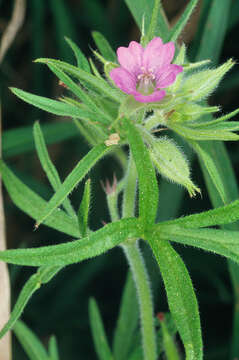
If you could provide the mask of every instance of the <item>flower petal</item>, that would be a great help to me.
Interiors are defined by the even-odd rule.
[[[156,91],[153,93],[149,95],[142,95],[142,94],[138,92],[135,94],[134,95],[135,100],[140,102],[145,103],[158,102],[163,99],[163,98],[166,94],[164,90],[159,90],[161,91]]]
[[[156,76],[157,78],[157,88],[164,88],[169,86],[174,83],[178,74],[183,71],[183,67],[178,65],[170,64],[170,65],[164,68],[159,69],[159,70]]]
[[[140,73],[140,69],[142,64],[142,57],[144,49],[143,48],[140,44],[134,41],[130,42],[128,49],[127,47],[119,47],[117,50],[117,55],[120,65],[131,73],[132,73],[136,76]]]
[[[157,54],[160,54],[163,43],[160,37],[155,37],[149,42],[144,50],[143,59],[142,65],[148,70],[150,68],[154,69],[153,63],[153,59],[159,55]]]
[[[118,87],[124,92],[128,94],[134,94],[136,91],[136,78],[130,73],[125,69],[121,67],[111,70],[111,71],[109,74],[109,75],[116,85]]]
[[[155,41],[158,39],[162,40],[159,38],[155,38],[148,44],[145,50],[143,58],[143,65],[147,70],[156,71],[161,67],[163,67],[170,64],[174,56],[175,50],[175,46],[173,42],[165,43],[167,44],[161,44],[160,46],[160,41]]]

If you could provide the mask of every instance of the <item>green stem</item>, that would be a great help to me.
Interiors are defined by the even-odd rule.
[[[137,292],[141,317],[141,326],[142,338],[144,353],[144,360],[156,360],[157,356],[156,341],[153,312],[153,305],[150,284],[146,268],[137,242],[131,243],[127,242],[122,246],[131,269],[135,283]],[[137,183],[137,173],[134,161],[132,156],[130,153],[128,164],[128,168],[126,176],[126,181],[123,200],[123,217],[133,217],[135,212],[135,199]]]
[[[110,194],[107,194],[107,203],[111,219],[112,222],[119,220],[118,208],[117,207],[118,193],[119,192],[115,191]]]
[[[141,327],[144,355],[145,360],[157,360],[156,341],[153,312],[153,305],[150,286],[146,268],[137,242],[132,244],[128,243],[122,246],[131,269],[134,279],[137,291],[138,298],[141,317]]]

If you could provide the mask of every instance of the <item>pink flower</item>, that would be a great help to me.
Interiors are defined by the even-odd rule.
[[[156,37],[149,42],[145,48],[135,41],[130,42],[129,47],[119,47],[117,50],[117,55],[120,67],[114,69],[110,72],[110,76],[118,88],[119,87],[125,93],[133,95],[136,101],[143,102],[157,102],[163,99],[166,94],[165,90],[161,90],[173,84],[178,74],[183,71],[183,67],[175,64],[171,64],[175,51],[175,47],[173,42],[163,44],[161,38]]]

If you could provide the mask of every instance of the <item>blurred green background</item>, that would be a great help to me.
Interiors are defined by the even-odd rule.
[[[42,170],[33,147],[32,126],[35,120],[39,120],[48,138],[50,154],[63,180],[77,162],[89,149],[87,143],[67,120],[47,114],[28,105],[18,99],[7,89],[12,86],[56,99],[63,91],[56,78],[43,66],[32,62],[38,57],[52,57],[74,62],[71,50],[63,39],[65,35],[75,41],[87,56],[91,56],[91,48],[96,48],[91,36],[91,31],[98,30],[109,40],[115,50],[119,45],[127,45],[130,40],[138,40],[140,34],[128,9],[123,0],[32,0],[27,2],[27,9],[24,24],[0,67],[0,92],[2,107],[3,145],[3,157],[20,179],[46,199],[50,198],[52,191]],[[55,334],[58,340],[61,359],[96,359],[89,327],[88,310],[88,301],[90,296],[94,296],[97,300],[102,313],[107,333],[110,339],[116,321],[120,298],[127,271],[127,264],[120,249],[115,249],[105,255],[83,263],[65,268],[62,272],[33,297],[24,312],[23,319],[46,345],[51,335]],[[231,333],[232,293],[226,262],[223,258],[180,246],[177,250],[181,253],[191,275],[199,302],[204,338],[206,359],[227,359],[228,346]],[[59,243],[67,241],[66,236],[43,226],[34,232],[32,219],[18,210],[4,191],[8,248],[28,247]],[[202,188],[202,198],[191,199],[175,185],[171,184],[168,193],[162,191],[160,219],[167,219],[176,215],[188,214],[211,208],[198,163],[195,159],[192,165],[193,180]],[[114,172],[119,179],[121,175],[119,164],[113,159],[109,157],[97,165],[90,175],[93,182],[93,194],[90,219],[92,228],[96,229],[102,226],[102,221],[109,221],[104,194],[99,180],[112,179]],[[224,39],[214,38],[220,48],[220,41],[224,41],[220,57],[216,53],[211,63],[222,62],[232,56],[237,62],[239,58],[238,36],[239,26],[239,0],[233,0],[231,7]],[[201,29],[206,23],[212,0],[203,0],[197,8],[181,37],[181,41],[186,42],[191,59],[195,59],[200,43]],[[239,72],[237,64],[234,70],[229,74],[211,100],[212,104],[220,104],[224,112],[232,111],[238,106]],[[158,269],[149,250],[143,248],[148,266],[153,282],[156,312],[168,310],[163,287]],[[21,288],[34,269],[11,266],[12,302],[14,304]],[[188,1],[184,0],[167,0],[163,2],[170,21],[174,23]],[[0,32],[3,32],[11,16],[13,1],[0,0]],[[238,143],[227,144],[236,173],[238,175]],[[22,360],[27,358],[14,338],[14,359]],[[80,202],[83,188],[79,186],[72,195],[73,204],[77,208]],[[181,206],[174,211],[174,197],[182,194]],[[23,127],[28,127],[28,132],[24,131],[26,142],[21,132]],[[205,52],[209,45],[205,42]]]

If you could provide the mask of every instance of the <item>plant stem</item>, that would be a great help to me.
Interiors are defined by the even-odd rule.
[[[131,269],[135,283],[137,292],[141,317],[141,327],[144,356],[145,360],[156,360],[157,356],[156,345],[156,341],[153,312],[153,305],[150,284],[147,272],[142,255],[138,246],[138,242],[131,243],[127,242],[122,246]],[[129,217],[134,216],[135,208],[135,202],[137,182],[137,172],[132,155],[129,156],[128,166],[123,201],[123,217]]]
[[[137,241],[133,244],[127,243],[122,246],[131,269],[134,279],[137,291],[138,298],[141,317],[141,326],[142,338],[144,353],[144,360],[156,360],[157,356],[156,347],[156,342],[154,322],[153,311],[153,306],[150,285],[146,269],[143,258],[140,252]]]

